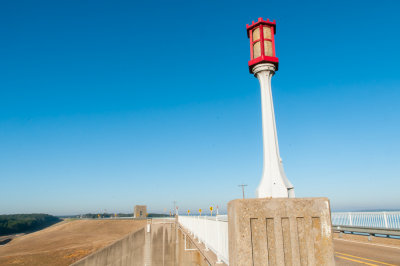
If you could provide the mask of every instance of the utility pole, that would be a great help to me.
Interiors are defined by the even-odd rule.
[[[248,185],[246,184],[242,184],[237,186],[242,187],[243,200],[245,198],[244,187]]]

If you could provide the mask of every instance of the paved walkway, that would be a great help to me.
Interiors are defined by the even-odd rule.
[[[380,243],[368,243],[355,240],[347,239],[334,239],[335,259],[336,265],[340,266],[345,265],[363,265],[378,266],[382,265],[389,266],[400,265],[400,245],[391,245]]]

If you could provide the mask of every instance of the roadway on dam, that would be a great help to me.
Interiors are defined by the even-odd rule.
[[[393,243],[386,243],[382,241],[378,243],[374,242],[370,242],[360,241],[360,239],[351,239],[335,238],[334,241],[335,258],[336,264],[341,266],[346,265],[363,265],[378,266],[384,265],[389,266],[400,265],[400,245],[393,245]],[[396,241],[400,243],[400,239]]]

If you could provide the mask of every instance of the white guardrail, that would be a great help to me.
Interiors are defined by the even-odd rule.
[[[332,212],[331,215],[332,221],[332,225],[337,226],[367,227],[370,228],[380,228],[400,230],[400,212],[391,212]]]
[[[178,216],[178,223],[186,229],[196,238],[201,242],[209,249],[213,251],[217,256],[218,261],[222,261],[229,265],[229,258],[228,235],[228,221],[226,215],[221,215],[217,216]]]

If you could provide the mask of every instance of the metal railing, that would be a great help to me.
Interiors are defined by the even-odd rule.
[[[365,227],[372,228],[382,228],[400,230],[400,212],[391,212],[332,212],[331,215],[332,221],[332,225],[337,226]]]
[[[218,261],[221,262],[222,261],[229,265],[229,258],[228,235],[228,227],[227,216],[178,216],[178,223],[186,229],[196,238],[206,246],[206,249],[212,250],[217,256]]]

